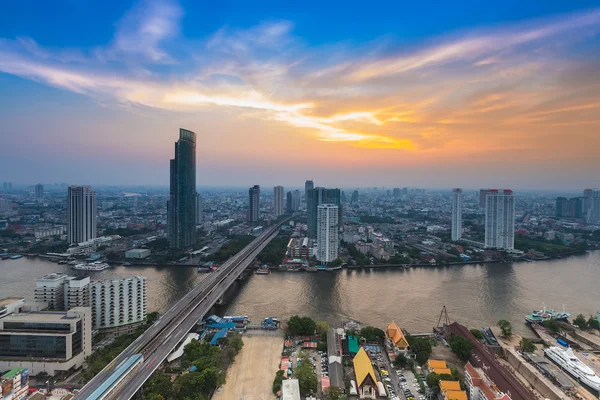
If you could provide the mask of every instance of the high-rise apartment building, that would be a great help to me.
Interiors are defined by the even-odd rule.
[[[307,203],[307,224],[308,232],[307,236],[312,239],[316,239],[317,235],[317,207],[322,204],[335,204],[338,208],[338,220],[341,224],[342,218],[342,214],[341,193],[340,189],[327,189],[322,187],[318,187],[309,191],[309,199],[311,201]]]
[[[290,191],[288,191],[286,195],[286,206],[285,211],[288,215],[289,214],[293,213],[293,199],[292,192]]]
[[[452,192],[452,211],[451,234],[451,238],[453,241],[457,241],[461,239],[462,233],[462,203],[463,205],[462,189],[458,188],[454,188]]]
[[[34,290],[34,298],[36,302],[46,303],[48,310],[64,310],[65,304],[65,296],[64,292],[65,284],[68,278],[68,275],[61,273],[50,273],[36,280],[36,286]]]
[[[593,194],[594,190],[588,188],[583,191],[583,205],[582,203],[583,210],[583,214],[586,218],[592,207],[593,199]]]
[[[564,197],[558,197],[556,200],[556,216],[560,218],[580,218],[584,215],[583,208],[584,203],[584,199],[579,197],[568,199]]]
[[[201,195],[198,193],[196,193],[196,225],[200,225],[203,221],[203,207]]]
[[[589,211],[589,221],[594,224],[600,224],[600,189],[595,189],[592,194],[591,207]]]
[[[514,249],[515,205],[515,193],[511,190],[503,190],[491,189],[487,191],[486,199],[485,222],[485,248],[494,248],[510,250]]]
[[[96,238],[96,216],[97,212],[96,193],[90,186],[69,186],[68,190],[67,207],[67,242],[70,244],[84,242]]]
[[[401,193],[400,188],[394,188],[392,192],[393,197],[395,198],[399,198],[401,195]]]
[[[351,196],[351,203],[355,203],[358,202],[359,197],[359,193],[358,190],[354,190]]]
[[[146,279],[143,275],[125,278],[93,282],[90,285],[90,303],[92,310],[92,328],[96,329],[117,328],[122,326],[145,322],[147,310],[146,293]]]
[[[12,201],[6,198],[0,197],[0,214],[8,213],[12,212],[13,206]]]
[[[479,202],[480,208],[485,209],[486,207],[486,196],[488,192],[488,189],[480,189],[479,192]]]
[[[170,195],[167,205],[168,242],[172,248],[181,249],[191,247],[196,241],[196,215],[197,203],[196,180],[196,133],[185,129],[180,129],[179,139],[175,144],[175,158],[170,160]]]
[[[43,198],[44,196],[44,185],[42,184],[36,184],[35,187],[35,196],[38,200]]]
[[[337,205],[333,204],[320,204],[317,208],[317,260],[324,263],[331,262],[337,259],[339,247],[339,210]]]
[[[260,185],[255,185],[249,189],[249,203],[248,216],[247,218],[249,223],[255,223],[259,221],[260,217]]]
[[[301,194],[300,190],[297,189],[292,192],[292,209],[293,211],[297,211],[300,209],[301,201]]]
[[[275,216],[279,216],[283,214],[284,212],[284,188],[281,186],[275,186],[273,189],[274,200],[273,201],[273,212]]]

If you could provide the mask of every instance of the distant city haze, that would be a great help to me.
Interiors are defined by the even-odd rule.
[[[61,8],[43,2],[32,8],[24,2],[3,3],[0,15],[0,180],[23,184],[64,182],[81,185],[169,185],[169,164],[180,127],[197,133],[197,186],[301,186],[307,178],[324,187],[491,187],[519,189],[578,189],[600,186],[598,150],[600,126],[600,11],[598,3],[586,0],[523,3],[512,0],[496,4],[441,2],[435,5],[394,3],[355,7],[334,0],[326,9],[316,2],[258,4],[248,7],[169,0],[140,0],[131,2],[65,3]]]

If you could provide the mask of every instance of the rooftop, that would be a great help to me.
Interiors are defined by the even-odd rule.
[[[4,298],[0,299],[0,307],[3,307],[11,304],[17,302],[19,302],[24,300],[23,298],[13,297],[7,297],[9,298]]]
[[[43,277],[37,279],[38,281],[43,280],[47,280],[54,281],[64,279],[68,275],[64,273],[55,272],[42,276]]]
[[[67,323],[69,319],[75,319],[79,317],[72,313],[64,311],[36,311],[34,312],[20,313],[8,315],[2,318],[2,321],[7,322],[43,322],[51,323],[62,322]]]
[[[374,386],[377,381],[370,358],[362,347],[361,347],[355,357],[354,356],[353,362],[356,378],[356,382],[359,387],[370,377]]]
[[[3,375],[2,374],[2,378],[9,379],[13,378],[21,374],[21,373],[24,369],[19,368],[15,368],[10,370]]]

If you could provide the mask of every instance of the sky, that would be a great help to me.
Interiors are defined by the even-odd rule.
[[[202,186],[301,185],[308,178],[320,186],[361,187],[498,187],[518,189],[577,189],[600,186],[600,8],[598,1],[391,1],[370,2],[337,1],[268,2],[168,0],[116,1],[64,1],[9,0],[0,4],[0,180],[24,184],[63,182],[74,184],[168,185],[169,167],[180,127],[197,133],[197,183]]]

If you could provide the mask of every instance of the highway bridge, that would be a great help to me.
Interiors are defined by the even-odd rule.
[[[260,252],[277,234],[281,225],[292,218],[292,216],[267,229],[246,247],[222,265],[219,269],[208,276],[173,306],[86,385],[82,389],[74,399],[113,399],[126,400],[131,399],[143,384],[162,363],[178,344],[196,324],[198,320],[205,316],[231,285],[243,272]],[[118,385],[106,388],[103,384],[108,381],[118,368],[136,354],[143,354],[143,361],[127,373],[126,377],[119,381]],[[99,391],[104,393],[98,396]]]

